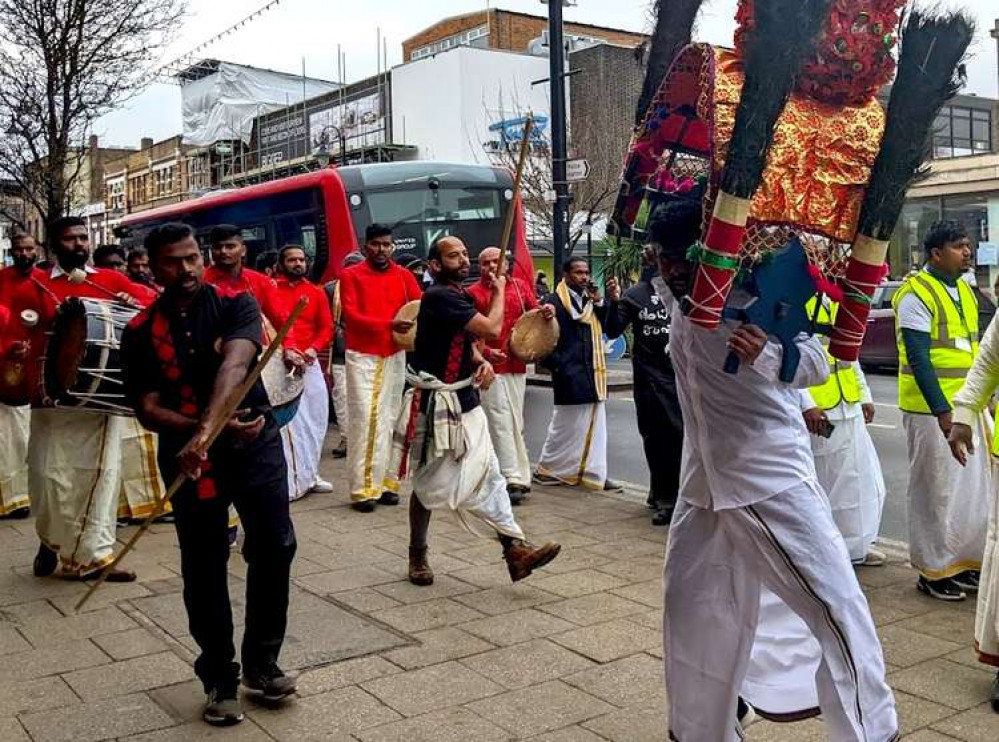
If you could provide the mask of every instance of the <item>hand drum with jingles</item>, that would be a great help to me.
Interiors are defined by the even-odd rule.
[[[542,313],[542,309],[535,309],[527,312],[518,319],[513,328],[510,340],[510,349],[514,356],[524,363],[532,363],[542,360],[553,352],[559,340],[559,326],[556,318],[546,319]]]
[[[403,305],[396,314],[395,320],[405,320],[414,322],[409,330],[404,333],[393,331],[392,336],[395,343],[401,348],[407,352],[412,352],[415,347],[415,340],[417,328],[416,323],[420,308],[421,300],[413,300]]]
[[[261,374],[261,379],[272,407],[272,413],[279,427],[287,425],[294,417],[297,412],[305,386],[304,373],[288,368],[282,359],[281,354],[277,352],[265,366]]]

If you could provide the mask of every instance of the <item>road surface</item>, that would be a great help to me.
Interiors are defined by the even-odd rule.
[[[869,372],[868,379],[877,408],[875,420],[869,428],[881,460],[888,491],[881,531],[882,537],[896,541],[907,541],[907,515],[906,492],[908,473],[905,437],[897,404],[896,378],[894,374],[881,375]],[[628,392],[613,396],[607,403],[608,427],[608,457],[610,474],[613,479],[635,484],[643,488],[648,487],[648,472],[635,419],[634,401]],[[528,387],[525,410],[528,447],[533,461],[539,458],[552,408],[552,392],[547,387]]]

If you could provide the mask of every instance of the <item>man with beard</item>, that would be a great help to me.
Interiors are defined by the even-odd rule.
[[[393,332],[404,333],[412,328],[414,322],[396,319],[397,312],[408,302],[420,299],[422,292],[413,274],[392,261],[394,246],[391,228],[372,223],[367,229],[363,253],[366,261],[343,271],[340,282],[340,294],[346,341],[346,366],[349,421],[347,455],[350,493],[353,509],[366,513],[374,511],[376,504],[398,505],[398,472],[390,471],[393,425],[399,413],[405,383],[406,353],[393,339]]]
[[[607,425],[605,401],[607,397],[607,371],[603,343],[603,323],[607,315],[608,306],[591,280],[589,266],[585,258],[573,257],[563,265],[564,277],[546,303],[554,307],[560,330],[558,343],[553,353],[543,360],[542,365],[551,370],[554,395],[554,408],[535,477],[540,485],[578,485],[595,490],[620,489],[607,478]],[[607,286],[617,292],[616,284],[612,282]],[[611,303],[619,297],[611,294]]]
[[[202,718],[213,726],[239,723],[244,716],[236,694],[241,668],[234,660],[233,622],[228,590],[227,508],[231,502],[238,511],[246,533],[243,554],[247,563],[245,629],[241,652],[243,685],[271,702],[294,694],[297,683],[281,671],[277,663],[286,628],[291,563],[297,548],[289,509],[286,471],[279,431],[261,383],[255,384],[210,450],[207,442],[233,392],[243,383],[260,349],[261,323],[257,303],[245,292],[226,298],[203,281],[203,258],[190,226],[170,223],[153,230],[145,240],[155,275],[165,291],[152,307],[132,320],[122,339],[126,394],[142,424],[160,435],[159,469],[167,482],[182,474],[189,477],[173,500],[186,606],[192,635],[201,652],[194,667],[208,697]]]
[[[126,275],[135,283],[146,286],[158,291],[150,269],[148,254],[144,247],[139,246],[131,249],[128,253],[126,265]]]
[[[825,495],[817,481],[806,427],[800,412],[799,390],[824,383],[830,370],[820,341],[802,335],[795,343],[802,356],[792,384],[778,380],[784,351],[761,328],[725,320],[715,332],[697,326],[680,312],[676,302],[688,295],[695,268],[686,254],[699,235],[703,209],[699,201],[674,200],[655,210],[648,229],[662,256],[664,280],[655,280],[656,289],[672,313],[670,353],[676,373],[685,429],[680,498],[669,533],[664,576],[664,659],[671,736],[680,740],[735,740],[743,737],[737,721],[738,700],[754,643],[762,589],[770,590],[804,622],[821,647],[822,659],[814,676],[820,705],[832,740],[889,740],[897,738],[898,724],[874,623]],[[734,376],[723,371],[729,352],[738,357],[742,365]],[[728,300],[737,306],[749,298],[736,289]]]
[[[117,507],[122,478],[121,440],[125,418],[80,408],[69,409],[40,406],[31,411],[31,445],[28,452],[29,482],[32,509],[36,516],[36,530],[41,542],[34,564],[35,576],[53,575],[60,560],[64,576],[79,579],[94,577],[113,559]],[[50,248],[57,262],[49,272],[23,284],[14,295],[11,304],[12,316],[21,317],[25,311],[36,312],[39,322],[19,338],[34,348],[43,347],[46,331],[50,328],[59,304],[71,297],[112,300],[139,307],[139,289],[119,272],[89,266],[90,246],[85,221],[76,217],[63,217],[53,222],[48,233]],[[111,581],[134,581],[135,573],[118,569],[107,578]]]
[[[493,369],[475,348],[478,340],[496,341],[502,333],[506,277],[494,275],[488,315],[480,313],[462,283],[468,277],[470,265],[466,246],[456,237],[443,237],[434,243],[427,257],[436,282],[424,294],[419,313],[413,363],[415,374],[407,377],[411,386],[396,428],[396,437],[410,447],[401,458],[409,457],[414,474],[410,513],[409,581],[417,585],[431,585],[434,577],[427,558],[427,536],[432,510],[452,510],[471,531],[476,523],[485,524],[499,539],[511,579],[516,583],[555,558],[561,546],[550,543],[537,548],[527,542],[512,512],[504,478],[490,440],[487,421],[479,400],[479,388],[488,388],[494,379]]]
[[[953,461],[947,439],[952,427],[952,403],[978,353],[978,305],[971,288],[959,278],[971,267],[972,251],[967,233],[957,222],[943,221],[932,225],[924,241],[925,267],[908,278],[892,299],[899,345],[899,403],[906,432],[910,471],[908,491],[909,503],[910,561],[919,574],[917,590],[943,601],[962,601],[968,592],[976,592],[986,543],[991,473],[987,456],[974,457],[966,468]],[[976,446],[987,437],[987,422],[979,415],[973,428]]]
[[[496,375],[494,383],[480,392],[481,404],[487,418],[494,448],[506,481],[511,504],[519,505],[530,491],[531,475],[529,456],[524,436],[524,406],[527,372],[526,364],[512,356],[509,344],[514,325],[528,311],[538,308],[538,301],[531,287],[516,277],[507,274],[506,261],[500,264],[501,254],[499,248],[487,247],[479,255],[480,280],[468,289],[480,314],[487,315],[491,303],[493,278],[499,273],[506,277],[504,320],[499,338],[484,345],[483,356],[491,364]],[[554,318],[554,308],[546,304],[542,311],[546,319]]]
[[[233,225],[224,224],[214,227],[209,234],[211,250],[212,265],[204,270],[204,281],[212,285],[222,297],[233,297],[243,293],[248,293],[255,299],[265,319],[276,329],[283,324],[283,317],[275,297],[275,285],[274,280],[261,273],[244,266],[247,251],[240,229]]]
[[[680,482],[680,464],[683,441],[683,423],[676,386],[676,378],[669,354],[670,328],[670,313],[652,285],[653,278],[657,275],[658,255],[654,247],[649,246],[643,257],[645,267],[640,281],[626,291],[621,301],[614,304],[607,317],[606,330],[608,337],[617,338],[630,327],[633,334],[631,354],[632,358],[635,405],[638,425],[650,474],[649,504],[656,510],[652,524],[659,526],[669,525],[675,508]]]
[[[329,395],[318,359],[319,354],[325,351],[333,340],[334,326],[327,298],[322,290],[307,280],[308,260],[303,246],[291,244],[283,247],[277,254],[276,300],[284,317],[290,315],[299,300],[305,298],[308,303],[283,342],[284,361],[290,372],[304,374],[305,387],[297,410],[291,421],[281,429],[289,481],[289,497],[294,500],[311,492],[328,493],[333,491],[333,485],[319,476],[319,465],[329,420]]]
[[[5,441],[5,445],[0,446],[0,518],[26,518],[30,513],[27,474],[27,457],[31,415],[29,406],[9,406],[0,404],[0,440]],[[12,234],[10,253],[14,264],[0,271],[0,307],[7,306],[22,285],[41,278],[43,272],[36,268],[37,247],[33,237],[22,232]],[[26,348],[19,342],[16,347],[10,347],[5,352],[7,362],[16,363],[23,361]],[[7,320],[9,326],[5,334],[9,335],[20,320],[18,316],[10,315]]]

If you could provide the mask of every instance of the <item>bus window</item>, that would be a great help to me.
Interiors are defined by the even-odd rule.
[[[318,241],[315,211],[277,217],[274,221],[277,249],[292,243],[302,245],[310,262],[314,263],[316,258]]]

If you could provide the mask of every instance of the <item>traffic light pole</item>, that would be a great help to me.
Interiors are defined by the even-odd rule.
[[[569,191],[566,179],[567,139],[567,121],[565,97],[565,84],[563,28],[563,0],[548,0],[549,16],[549,53],[550,59],[552,163],[553,185],[555,193],[554,213],[552,233],[555,284],[562,279],[562,266],[565,259],[568,240],[567,216],[569,200]]]

